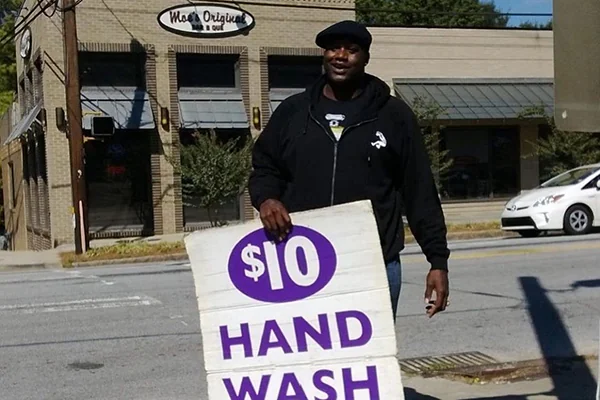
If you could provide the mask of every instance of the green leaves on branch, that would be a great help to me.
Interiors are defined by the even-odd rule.
[[[3,115],[9,108],[13,100],[13,95],[17,88],[16,59],[14,40],[10,40],[5,44],[0,47],[0,115]],[[14,16],[18,11],[22,2],[19,0],[0,0],[0,38],[9,37],[14,34]]]
[[[432,170],[438,191],[441,191],[441,182],[444,178],[453,164],[453,160],[449,156],[449,150],[441,150],[441,141],[440,126],[437,122],[441,116],[446,113],[445,109],[433,100],[428,100],[420,96],[413,98],[412,108],[419,122],[420,122],[426,149],[428,153]]]
[[[478,0],[356,0],[356,17],[359,22],[373,25],[396,26],[432,26],[455,27],[506,27],[509,18],[501,14],[493,2],[482,2]],[[466,13],[469,15],[459,15],[455,13]]]
[[[597,134],[582,132],[569,132],[560,130],[555,126],[554,118],[546,113],[544,108],[540,106],[525,109],[519,116],[521,118],[530,118],[535,117],[544,119],[550,128],[550,133],[547,138],[540,138],[535,142],[529,142],[533,149],[531,153],[524,156],[526,158],[537,156],[540,162],[540,177],[542,182],[552,177],[576,167],[600,162],[600,140]]]
[[[254,141],[250,138],[238,138],[226,141],[221,141],[213,130],[206,133],[196,133],[192,144],[180,146],[180,160],[170,160],[177,172],[181,175],[183,200],[185,205],[194,206],[185,201],[190,198],[199,199],[198,206],[206,210],[212,226],[222,225],[226,221],[219,221],[218,217],[215,212],[217,208],[237,199],[245,191],[251,169],[251,152]]]

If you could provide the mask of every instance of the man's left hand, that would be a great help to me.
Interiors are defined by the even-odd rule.
[[[426,281],[425,300],[427,311],[429,318],[433,317],[437,313],[445,310],[448,305],[449,287],[448,272],[444,270],[430,270],[427,276]],[[434,291],[436,295],[434,300],[431,298]]]

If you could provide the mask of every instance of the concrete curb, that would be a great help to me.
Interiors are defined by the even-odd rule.
[[[63,268],[74,268],[89,267],[102,266],[115,265],[130,264],[147,263],[171,261],[185,261],[189,259],[187,253],[175,253],[177,254],[161,255],[125,258],[104,260],[89,261],[83,262],[75,262],[68,266],[63,266]]]
[[[14,264],[0,265],[0,271],[13,271],[30,270],[34,270],[53,269],[59,268],[63,267],[59,264],[51,264],[40,263],[36,264]]]

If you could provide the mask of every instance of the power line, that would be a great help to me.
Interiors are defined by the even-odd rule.
[[[42,4],[42,0],[37,0],[31,11],[19,21],[15,25],[12,32],[7,34],[0,39],[0,46],[4,46],[17,37],[21,33],[43,13],[45,15],[50,18],[53,17],[57,10],[61,12],[69,11],[71,10],[84,1],[82,0],[78,0],[67,7],[60,7],[58,4],[58,0],[50,0],[44,7]],[[54,7],[52,14],[48,15],[45,11],[51,7]],[[37,8],[41,9],[35,14],[31,20],[27,21],[28,18],[34,13]],[[21,25],[25,24],[25,26]]]
[[[22,24],[26,23],[26,21],[35,11],[39,6],[40,5],[36,3],[30,11],[20,20],[16,20],[14,28],[13,26],[13,31],[9,32],[3,36],[0,40],[0,45],[4,45],[6,43],[3,43],[6,39],[12,37],[11,41],[17,35],[13,35],[13,32],[17,30]]]
[[[213,3],[218,4],[222,3],[226,4],[245,5],[262,6],[274,8],[287,8],[308,9],[338,11],[369,12],[377,12],[393,14],[411,14],[432,15],[461,16],[483,16],[500,17],[504,16],[535,17],[552,17],[553,13],[538,13],[484,12],[466,12],[444,11],[424,11],[408,9],[367,8],[354,7],[339,7],[331,6],[309,5],[285,4],[254,1],[229,1],[225,2],[217,0]],[[157,11],[149,10],[112,8],[111,11],[122,13],[149,14],[155,15]],[[88,6],[85,10],[103,11],[107,10],[107,7],[102,7]],[[192,6],[197,3],[191,3]]]
[[[23,25],[19,23],[19,26],[15,25],[14,31],[10,34],[5,35],[0,41],[0,46],[4,46],[16,38],[20,34],[27,29],[29,25],[35,21],[48,7],[40,9],[33,17],[33,18]],[[30,13],[24,18],[27,18],[32,14]],[[37,8],[38,7],[33,7],[32,12]],[[25,22],[25,19],[21,20]]]

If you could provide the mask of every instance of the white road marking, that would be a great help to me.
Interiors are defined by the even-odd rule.
[[[99,280],[101,283],[110,286],[116,284],[113,282],[100,279],[98,276],[94,275],[82,275],[82,271],[68,271],[68,273],[69,273],[76,276],[76,277],[83,278]]]
[[[148,296],[129,296],[131,297],[113,298],[109,298],[87,299],[59,302],[7,305],[0,305],[0,312],[15,312],[25,314],[29,314],[55,312],[60,312],[84,310],[114,308],[140,306],[160,305],[162,303],[158,300]]]

